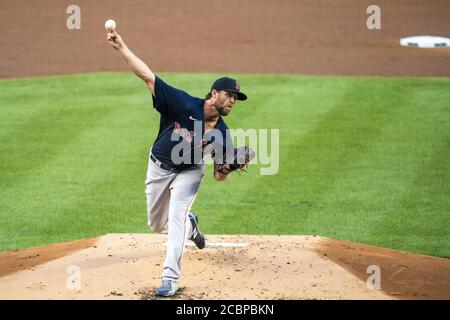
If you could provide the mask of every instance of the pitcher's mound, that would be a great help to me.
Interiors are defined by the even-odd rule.
[[[174,299],[398,299],[450,299],[450,260],[410,254],[397,251],[310,236],[209,236],[207,238],[208,247],[200,251],[193,245],[188,245],[183,260],[180,292]],[[160,276],[165,253],[166,236],[150,234],[109,234],[99,238],[15,251],[0,253],[0,299],[155,299],[153,292],[160,284]],[[378,267],[380,272],[380,281],[376,282],[376,274],[370,273]],[[379,283],[380,289],[372,288]]]

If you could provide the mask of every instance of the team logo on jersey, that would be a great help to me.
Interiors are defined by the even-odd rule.
[[[176,134],[178,134],[184,139],[188,142],[191,143],[193,140],[193,138],[196,134],[196,132],[192,131],[190,131],[187,129],[183,127],[177,122],[175,122],[173,132]]]
[[[238,90],[240,90],[240,85],[238,81],[236,81],[235,84],[235,88]]]
[[[180,136],[186,141],[191,144],[193,140],[196,135],[196,132],[192,131],[190,131],[187,129],[183,127],[177,122],[174,123],[173,133],[174,133]],[[204,139],[200,139],[200,141],[197,146],[195,141],[193,147],[196,149],[200,149],[202,150],[204,155],[207,154],[212,154],[215,150],[215,139],[214,142],[208,142],[210,141]]]

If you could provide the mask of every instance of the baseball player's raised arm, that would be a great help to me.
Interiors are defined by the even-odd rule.
[[[126,45],[119,34],[114,31],[110,31],[107,35],[107,39],[113,48],[117,50],[120,55],[134,73],[145,82],[150,91],[154,94],[155,75],[150,69],[147,64],[135,55]]]

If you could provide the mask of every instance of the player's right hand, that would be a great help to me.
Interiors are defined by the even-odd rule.
[[[107,40],[114,49],[118,50],[124,47],[125,47],[125,45],[120,35],[115,31],[109,31],[107,34]]]

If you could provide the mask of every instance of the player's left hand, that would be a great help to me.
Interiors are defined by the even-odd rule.
[[[220,164],[216,165],[216,171],[217,171],[224,174],[228,174],[236,170],[245,171],[244,167],[247,167],[249,162],[254,159],[256,155],[254,151],[250,148],[246,146],[242,147],[240,147],[235,149],[235,154],[236,154],[234,162],[230,164],[226,163],[224,164]]]

